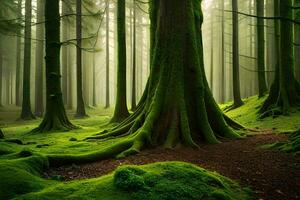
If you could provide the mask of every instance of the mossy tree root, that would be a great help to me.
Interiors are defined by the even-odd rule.
[[[189,0],[185,1],[177,0],[167,0],[163,1],[153,1],[151,10],[157,12],[157,17],[161,18],[157,22],[154,48],[151,63],[151,70],[147,86],[142,99],[136,111],[124,121],[114,129],[99,135],[86,138],[89,139],[109,139],[113,138],[124,137],[124,143],[114,144],[111,156],[123,157],[138,152],[142,149],[147,147],[164,146],[168,148],[181,144],[192,147],[198,147],[200,141],[214,144],[219,143],[218,138],[238,138],[242,137],[230,128],[242,129],[245,128],[224,115],[216,103],[208,86],[204,71],[202,38],[201,31],[202,15],[200,1]]]

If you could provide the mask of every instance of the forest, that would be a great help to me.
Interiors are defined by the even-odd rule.
[[[47,0],[0,0],[0,200],[71,200],[225,200],[300,200],[300,0]]]

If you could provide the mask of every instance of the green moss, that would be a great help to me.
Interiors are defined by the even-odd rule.
[[[242,200],[250,199],[250,194],[249,190],[241,188],[238,184],[224,177],[212,172],[207,171],[203,169],[190,164],[178,162],[167,162],[163,163],[158,163],[142,166],[124,166],[119,168],[113,173],[99,178],[58,184],[44,189],[40,191],[21,196],[16,199],[50,199],[79,199],[128,200],[133,199],[137,200],[141,199],[154,200],[166,200],[221,199],[244,199]]]
[[[230,111],[225,113],[230,117],[248,128],[257,129],[273,129],[277,132],[290,132],[299,129],[300,125],[300,111],[295,109],[290,114],[285,116],[283,115],[275,117],[268,117],[263,119],[259,119],[258,111],[260,107],[265,100],[266,97],[260,98],[258,96],[254,96],[243,100],[245,104],[239,108]],[[229,102],[220,106],[223,110],[233,103]]]
[[[29,155],[27,151],[23,151],[18,154],[15,159],[5,160],[0,160],[0,199],[10,199],[17,196],[31,192],[38,191],[47,187],[53,183],[53,181],[49,181],[41,179],[39,176],[43,169],[43,168],[47,167],[47,159],[43,157],[39,156],[33,156]]]
[[[300,131],[297,131],[292,134],[291,135],[289,140],[285,142],[280,142],[269,145],[266,145],[265,147],[273,149],[275,149],[279,150],[283,152],[290,153],[294,153],[300,155]]]

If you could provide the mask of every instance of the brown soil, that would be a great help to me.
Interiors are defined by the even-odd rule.
[[[259,146],[288,139],[286,135],[260,134],[261,135],[252,136],[245,139],[232,141],[225,140],[222,144],[214,145],[202,145],[200,150],[196,150],[183,147],[179,147],[173,150],[160,149],[146,150],[137,155],[128,157],[120,160],[111,159],[77,166],[77,165],[68,166],[52,169],[44,173],[46,177],[50,177],[54,175],[60,175],[64,177],[66,181],[77,179],[81,179],[97,177],[108,173],[112,171],[117,167],[126,164],[132,164],[139,165],[162,161],[182,161],[192,163],[204,168],[215,171],[236,181],[244,186],[248,186],[254,190],[258,199],[271,200],[289,200],[300,199],[300,157],[292,155],[264,149]]]

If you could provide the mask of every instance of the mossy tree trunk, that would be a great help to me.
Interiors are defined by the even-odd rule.
[[[244,104],[243,103],[241,99],[240,88],[240,76],[239,69],[240,65],[239,60],[239,19],[238,21],[239,16],[237,12],[238,12],[238,0],[232,0],[232,48],[232,64],[233,70],[232,68],[233,76],[232,74],[233,80],[233,98],[234,102],[232,108],[237,108]]]
[[[151,70],[146,89],[137,107],[136,111],[113,130],[88,139],[99,139],[115,137],[125,137],[122,142],[114,144],[110,149],[110,154],[118,154],[120,157],[135,153],[143,148],[162,145],[168,148],[171,148],[178,144],[194,147],[198,146],[197,142],[204,141],[211,143],[219,143],[218,137],[238,138],[240,136],[233,131],[229,125],[239,128],[240,126],[224,115],[213,98],[205,76],[203,58],[203,51],[201,27],[202,20],[201,1],[197,0],[155,0],[150,3],[151,29],[151,40],[152,48]],[[108,156],[104,152],[101,156]]]
[[[111,120],[111,122],[120,122],[127,118],[129,114],[127,106],[126,83],[126,27],[125,23],[126,15],[126,5],[125,0],[118,0],[117,5],[117,26],[118,48],[118,56],[117,77],[117,87],[116,102],[115,107],[114,114]]]
[[[60,25],[59,4],[59,0],[45,0],[45,16],[46,50],[46,109],[45,113],[44,118],[39,127],[33,130],[35,132],[42,132],[55,131],[68,130],[76,128],[68,119],[65,110],[62,97],[61,83],[60,64],[60,50],[61,46],[60,39]]]
[[[274,8],[282,18],[280,25],[280,30],[279,29],[279,25],[277,25],[276,34],[276,38],[280,38],[280,41],[278,49],[279,60],[276,69],[275,79],[271,87],[269,95],[267,99],[264,103],[260,110],[260,118],[266,117],[271,115],[288,114],[291,107],[300,106],[300,86],[298,82],[295,77],[294,63],[293,46],[293,24],[289,21],[283,19],[292,19],[293,15],[292,9],[292,0],[288,0],[280,1],[280,4],[275,0],[275,5],[279,5]],[[280,36],[278,35],[280,31]]]
[[[264,96],[267,91],[268,91],[266,82],[265,69],[265,27],[264,19],[260,18],[257,18],[257,61],[258,81],[259,97],[260,97]],[[256,7],[257,15],[260,17],[264,17],[264,0],[257,0],[256,3]]]
[[[76,37],[77,41],[76,52],[76,61],[77,61],[76,65],[77,69],[76,73],[77,79],[76,84],[77,82],[77,102],[76,117],[82,118],[87,116],[85,109],[85,104],[83,98],[83,93],[82,89],[83,85],[82,74],[82,51],[81,47],[82,41],[82,15],[82,10],[81,6],[82,6],[81,0],[76,0]]]
[[[136,0],[133,0],[133,34],[133,38],[132,49],[133,47],[132,54],[132,83],[131,106],[131,110],[134,111],[136,110],[136,5]]]
[[[35,117],[32,112],[31,107],[31,95],[30,90],[31,70],[31,38],[32,32],[31,28],[32,12],[32,1],[30,0],[26,0],[25,3],[25,31],[24,36],[25,34],[24,45],[24,60],[23,81],[23,96],[22,107],[21,116],[20,118],[24,120],[30,120],[35,118]]]

